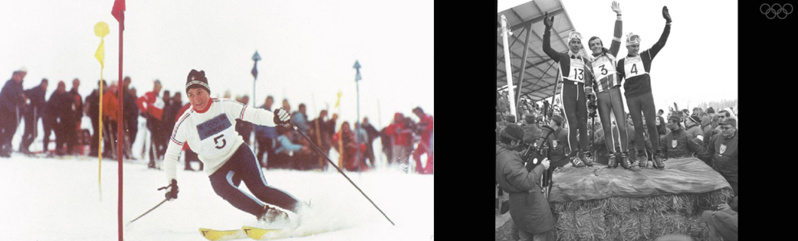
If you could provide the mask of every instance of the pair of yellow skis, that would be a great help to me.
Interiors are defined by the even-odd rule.
[[[264,229],[255,227],[245,226],[237,230],[216,230],[204,228],[199,229],[201,234],[207,239],[213,241],[233,240],[237,239],[250,238],[256,240],[272,240],[293,237],[303,237],[332,230],[299,231],[292,229]]]

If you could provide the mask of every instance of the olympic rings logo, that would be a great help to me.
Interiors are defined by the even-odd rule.
[[[769,19],[773,19],[777,17],[780,19],[784,19],[793,12],[793,6],[789,3],[782,5],[778,3],[775,3],[771,5],[764,3],[760,6],[760,12],[764,15]]]

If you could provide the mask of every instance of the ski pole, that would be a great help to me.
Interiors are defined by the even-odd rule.
[[[391,224],[395,226],[394,222],[367,196],[341,169],[325,154],[323,152],[316,144],[312,142],[312,140],[294,126],[289,124],[290,127],[297,133],[303,136],[314,148],[318,153],[325,157],[327,161],[339,171],[357,190],[376,208]]]
[[[139,219],[152,211],[157,208],[164,203],[170,199],[166,198],[165,199],[152,208],[136,218],[128,223],[127,225],[129,225]]]

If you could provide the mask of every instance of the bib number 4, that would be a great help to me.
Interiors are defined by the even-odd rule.
[[[221,149],[225,147],[226,145],[226,141],[223,137],[225,136],[222,134],[214,138],[214,142],[216,150],[217,149]],[[221,139],[221,144],[220,146],[219,139]]]

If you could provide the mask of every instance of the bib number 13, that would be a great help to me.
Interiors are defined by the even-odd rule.
[[[226,145],[226,141],[223,137],[225,136],[223,134],[214,138],[214,142],[216,150],[217,149],[221,149],[225,147]],[[221,139],[221,144],[219,143],[219,139]]]

